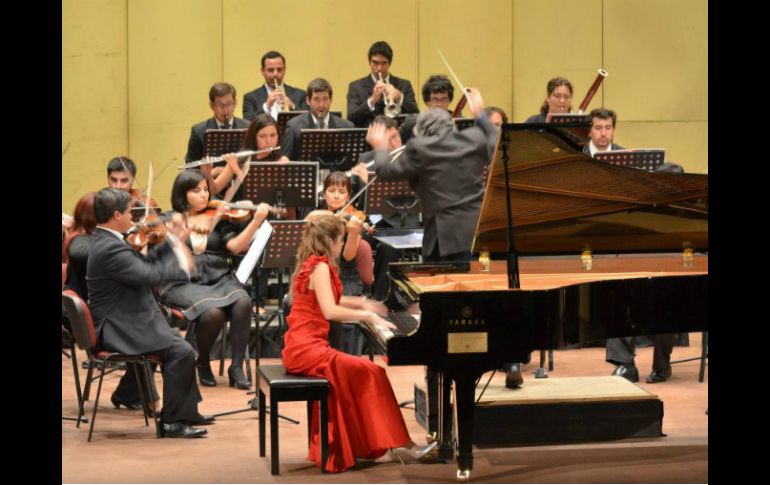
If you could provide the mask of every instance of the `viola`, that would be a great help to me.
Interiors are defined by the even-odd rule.
[[[126,242],[134,249],[138,251],[149,245],[159,244],[165,240],[167,233],[165,223],[168,217],[162,217],[156,214],[151,213],[147,215],[131,229],[127,233],[125,237]]]
[[[335,214],[346,222],[346,234],[349,230],[349,223],[352,217],[355,217],[361,221],[363,230],[372,235],[375,231],[375,227],[365,222],[367,216],[364,212],[357,209],[351,205],[348,205],[341,210]]]
[[[152,198],[147,196],[145,192],[137,188],[132,188],[130,192],[132,199],[131,205],[132,211],[132,220],[137,223],[141,218],[141,212],[149,207],[153,213],[160,213],[160,207],[156,201]]]

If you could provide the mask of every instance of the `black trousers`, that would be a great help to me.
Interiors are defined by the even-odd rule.
[[[615,365],[631,365],[635,366],[634,358],[635,358],[636,337],[606,339],[606,361]],[[670,369],[670,359],[674,344],[678,334],[660,334],[652,337],[653,343],[653,360],[652,369],[655,371],[664,372]]]
[[[202,399],[196,382],[195,359],[195,352],[190,344],[180,337],[176,336],[172,345],[166,348],[146,353],[157,356],[162,363],[163,393],[163,403],[161,417],[164,422],[172,423],[191,419],[199,414],[197,405]],[[137,376],[133,369],[134,365],[128,365],[127,371],[121,379],[115,392],[118,397],[125,402],[136,402],[140,398],[137,387],[137,377],[143,380],[144,376]],[[153,380],[150,384],[154,400],[159,397]]]

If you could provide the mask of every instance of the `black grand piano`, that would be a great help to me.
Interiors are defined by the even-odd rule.
[[[599,162],[583,154],[573,131],[586,127],[521,124],[504,124],[491,167],[473,246],[474,260],[466,264],[391,263],[390,276],[398,298],[416,317],[401,311],[396,332],[369,327],[369,339],[388,356],[388,365],[425,365],[439,375],[437,435],[440,458],[457,458],[459,479],[467,480],[473,465],[472,445],[475,385],[482,373],[501,367],[504,362],[522,362],[536,349],[553,349],[581,342],[617,337],[707,330],[708,282],[708,175],[648,172]],[[450,383],[454,382],[455,427],[448,409]]]

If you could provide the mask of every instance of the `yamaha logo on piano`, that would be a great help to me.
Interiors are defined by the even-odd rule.
[[[456,319],[449,319],[449,325],[454,326],[482,326],[486,325],[484,318],[473,318],[473,313],[472,309],[468,306],[464,306],[460,312],[462,318]]]

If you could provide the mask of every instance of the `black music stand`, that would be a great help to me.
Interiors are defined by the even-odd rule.
[[[317,162],[250,162],[250,169],[242,184],[244,197],[256,203],[264,202],[277,207],[308,207],[315,208],[317,204],[317,189],[319,166]]]
[[[422,212],[422,205],[418,197],[411,188],[407,180],[385,181],[378,178],[371,183],[368,189],[368,197],[366,211],[373,214],[380,214],[384,215],[399,214],[401,229],[405,227],[406,215],[412,213],[418,213]]]
[[[454,118],[453,120],[456,126],[458,131],[461,131],[467,128],[474,126],[475,122],[475,118]]]
[[[282,135],[285,130],[287,124],[290,120],[299,115],[307,113],[307,110],[300,110],[296,111],[292,111],[278,112],[277,127],[279,138],[282,139]],[[335,115],[341,117],[343,113],[336,111],[330,111],[330,115]]]
[[[322,169],[327,169],[331,171],[346,171],[352,168],[358,161],[361,154],[371,149],[366,140],[367,128],[346,128],[344,129],[302,129],[300,137],[300,160],[317,161]]]
[[[597,152],[594,156],[595,159],[615,165],[639,169],[649,171],[653,171],[658,167],[664,163],[665,155],[665,149],[632,149],[628,150],[616,150],[604,152]]]
[[[214,157],[229,153],[235,153],[241,150],[245,134],[248,129],[210,129],[205,131],[204,140],[204,155]],[[214,164],[222,165],[226,162],[218,162]]]

